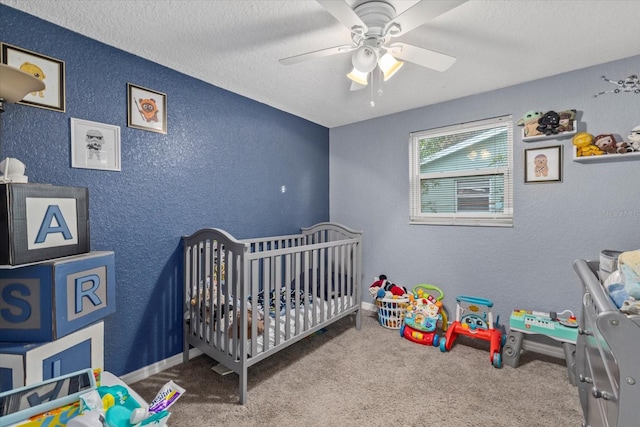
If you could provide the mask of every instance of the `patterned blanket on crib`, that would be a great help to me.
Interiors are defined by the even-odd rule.
[[[296,291],[295,289],[287,289],[287,287],[281,287],[279,293],[279,302],[275,290],[271,290],[269,293],[269,298],[268,302],[269,308],[268,310],[271,317],[275,317],[276,313],[281,316],[286,313],[287,305],[287,298],[289,301],[289,309],[294,309],[299,303],[302,308],[304,305],[306,300],[305,295],[303,290]],[[265,298],[264,291],[261,291],[257,297],[257,302],[261,312],[265,314]],[[313,294],[309,292],[306,296],[311,304],[313,300]],[[252,297],[249,297],[249,301],[251,301]]]

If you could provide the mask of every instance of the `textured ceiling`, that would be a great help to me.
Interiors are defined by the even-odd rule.
[[[640,1],[577,1],[519,1],[471,0],[396,39],[457,57],[457,61],[450,69],[442,73],[407,63],[391,80],[354,92],[349,91],[350,81],[345,77],[351,68],[351,56],[347,53],[286,66],[279,63],[278,59],[352,42],[349,31],[318,3],[310,0],[245,0],[241,1],[149,0],[0,0],[4,4],[231,91],[330,128],[487,91],[640,54]],[[398,14],[417,3],[413,1],[392,1]],[[640,74],[640,64],[629,73]],[[346,0],[351,6],[363,0]],[[372,96],[376,106],[369,106]]]

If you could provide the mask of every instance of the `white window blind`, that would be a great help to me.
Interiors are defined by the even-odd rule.
[[[410,222],[415,223],[451,225],[512,226],[513,222],[513,125],[512,116],[504,116],[485,120],[412,133],[410,135],[410,169],[411,203]]]

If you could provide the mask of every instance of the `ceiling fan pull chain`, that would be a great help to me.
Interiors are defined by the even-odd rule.
[[[372,71],[372,79],[371,83],[370,104],[371,108],[375,107],[375,103],[373,99],[373,94],[374,90],[373,85],[374,87],[373,76],[374,73]]]

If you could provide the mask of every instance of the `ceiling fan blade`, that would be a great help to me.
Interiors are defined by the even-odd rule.
[[[399,36],[425,23],[466,2],[468,0],[422,0],[396,17],[384,27],[385,33],[392,27],[400,26],[398,29],[394,28],[389,34],[394,37]]]
[[[349,5],[343,0],[338,1],[334,0],[315,0],[320,4],[333,16],[350,30],[353,30],[354,27],[361,27],[363,35],[367,32],[368,28],[365,24]]]
[[[289,65],[309,60],[318,58],[342,53],[349,52],[357,48],[350,45],[342,45],[310,52],[285,58],[279,60],[280,63],[284,65]]]
[[[452,66],[455,62],[457,58],[434,51],[415,46],[400,42],[397,42],[389,46],[392,55],[398,59],[416,64],[428,68],[443,72]]]

